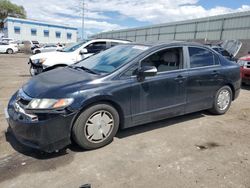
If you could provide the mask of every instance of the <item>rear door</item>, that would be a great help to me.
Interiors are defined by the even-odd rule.
[[[219,88],[222,82],[223,82],[223,78],[220,72],[221,68],[218,56],[214,53],[206,48],[198,47],[186,47],[187,52],[189,60],[189,64],[187,84],[187,101],[186,112],[192,112],[209,108],[211,108],[213,103],[213,99],[216,92]]]

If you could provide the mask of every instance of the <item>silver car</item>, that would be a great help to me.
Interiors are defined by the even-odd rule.
[[[49,44],[47,44],[39,48],[36,48],[32,50],[33,54],[36,54],[46,52],[59,51],[63,49],[63,46],[61,45]]]

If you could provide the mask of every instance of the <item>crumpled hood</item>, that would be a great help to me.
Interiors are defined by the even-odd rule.
[[[38,75],[31,78],[23,87],[23,91],[28,95],[33,98],[60,98],[67,97],[67,94],[72,94],[73,92],[81,90],[87,83],[95,79],[97,79],[101,76],[97,75],[91,74],[84,71],[78,70],[73,69],[68,67],[63,67],[65,68],[60,68],[49,71]],[[85,87],[89,87],[93,86],[89,85]]]
[[[33,60],[45,58],[51,58],[57,56],[58,56],[58,57],[62,55],[65,56],[69,56],[70,54],[71,53],[60,52],[56,51],[54,52],[48,52],[40,53],[30,56],[30,59]]]
[[[55,64],[71,64],[75,62],[76,62],[76,57],[75,53],[71,52],[67,53],[68,52],[61,52],[56,51],[52,52],[47,52],[41,53],[34,55],[30,56],[30,58],[33,62],[33,60],[42,59],[46,59],[44,63],[42,64],[49,66],[53,66]]]

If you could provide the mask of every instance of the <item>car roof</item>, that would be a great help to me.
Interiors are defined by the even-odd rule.
[[[115,42],[124,43],[128,43],[133,42],[129,40],[117,39],[113,39],[103,38],[99,38],[97,39],[92,39],[89,41],[100,41]]]
[[[141,45],[151,47],[157,47],[172,46],[178,45],[179,47],[179,45],[184,46],[191,46],[204,47],[209,48],[203,44],[198,43],[194,42],[180,41],[167,41],[161,42],[163,41],[159,41],[157,42],[148,42],[138,43],[134,42],[129,44],[132,45]]]

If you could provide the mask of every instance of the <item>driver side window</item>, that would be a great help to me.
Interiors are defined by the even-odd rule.
[[[151,55],[145,59],[141,62],[141,66],[154,66],[156,67],[158,72],[164,72],[176,70],[181,69],[183,66],[183,52],[181,47],[176,47],[178,48],[172,48],[159,51]]]
[[[106,49],[106,42],[97,42],[89,44],[86,48],[88,51],[88,53],[97,53],[101,51]]]

